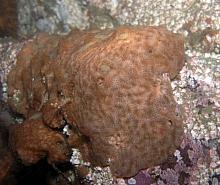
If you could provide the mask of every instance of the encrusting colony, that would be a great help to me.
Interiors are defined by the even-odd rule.
[[[24,123],[14,125],[10,134],[10,141],[13,149],[20,159],[26,164],[32,164],[47,156],[49,163],[69,161],[71,148],[78,148],[83,156],[84,161],[88,161],[95,166],[109,166],[113,175],[117,177],[129,177],[135,175],[139,170],[154,166],[164,161],[180,144],[183,132],[183,122],[177,110],[177,106],[172,94],[170,82],[182,68],[185,60],[183,39],[180,35],[172,33],[161,27],[119,27],[115,29],[100,31],[96,30],[90,31],[81,31],[75,30],[66,36],[47,35],[43,33],[38,35],[26,44],[19,54],[17,63],[8,76],[8,101],[14,111],[22,114],[25,118]],[[58,131],[68,124],[72,133],[67,137]]]

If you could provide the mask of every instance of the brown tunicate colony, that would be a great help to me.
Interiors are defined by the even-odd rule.
[[[25,123],[16,126],[11,133],[11,141],[13,148],[24,163],[36,162],[45,155],[45,150],[49,161],[60,162],[67,159],[59,155],[64,152],[67,157],[68,150],[64,147],[79,148],[84,160],[89,161],[95,166],[110,166],[113,175],[119,177],[127,177],[135,175],[141,169],[151,167],[162,162],[173,152],[180,143],[183,132],[183,123],[176,111],[176,103],[173,97],[170,81],[178,74],[184,64],[184,48],[183,39],[180,35],[172,33],[161,27],[120,27],[115,29],[100,31],[81,31],[75,30],[66,36],[59,36],[40,34],[27,44],[19,54],[17,64],[10,73],[8,79],[8,101],[15,112],[23,114],[26,119]],[[66,124],[70,124],[72,130],[68,139],[56,132]]]

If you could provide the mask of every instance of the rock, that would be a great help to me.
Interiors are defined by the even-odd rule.
[[[13,0],[0,0],[0,37],[11,36],[16,36],[17,34],[17,2]]]
[[[62,137],[45,136],[50,132],[48,126],[52,128],[61,127],[56,120],[65,120],[74,130],[73,134],[69,136],[70,143],[83,146],[79,148],[85,161],[89,161],[95,166],[110,166],[113,175],[117,177],[129,177],[135,175],[139,170],[157,165],[164,161],[169,154],[173,153],[180,143],[183,132],[183,124],[181,118],[176,113],[176,103],[173,97],[170,81],[176,76],[183,66],[185,61],[183,39],[180,35],[172,33],[161,27],[120,27],[115,29],[104,30],[82,31],[75,30],[66,36],[60,36],[40,34],[31,41],[27,43],[19,54],[17,63],[8,76],[8,101],[15,111],[25,116],[27,120],[37,112],[43,116],[43,121],[26,121],[22,124],[15,127],[12,133],[13,147],[19,154],[23,161],[32,163],[38,161],[40,156],[44,156],[46,150],[50,154],[64,149],[55,147],[57,151],[53,151],[50,145],[56,142],[56,138]],[[48,110],[51,104],[56,104],[59,114],[52,108]],[[32,154],[32,148],[36,151],[42,151],[37,154]],[[61,156],[55,160],[63,160]]]
[[[4,102],[0,101],[0,184],[8,185],[9,182],[13,184],[15,184],[15,180],[13,178],[13,174],[12,174],[14,167],[14,160],[10,152],[8,145],[8,141],[9,137],[8,130],[10,126],[11,125],[13,124],[13,120],[10,114],[7,106]]]

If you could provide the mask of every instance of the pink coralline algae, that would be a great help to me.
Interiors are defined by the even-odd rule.
[[[66,36],[60,36],[40,34],[31,41],[27,43],[19,54],[17,63],[8,76],[8,101],[14,111],[23,115],[26,121],[13,130],[11,136],[13,149],[24,162],[36,162],[42,158],[46,157],[45,153],[39,153],[38,149],[50,154],[52,150],[56,153],[61,141],[70,144],[62,146],[77,148],[80,150],[84,161],[89,161],[94,166],[109,166],[113,175],[117,177],[129,177],[134,175],[140,170],[157,165],[165,161],[176,149],[180,145],[183,133],[183,123],[181,118],[176,112],[176,103],[173,97],[170,81],[176,76],[183,66],[185,60],[183,38],[178,34],[172,33],[161,27],[120,27],[115,29],[100,31],[96,30],[90,31],[74,31]],[[53,142],[53,136],[67,123],[72,130],[68,139],[62,134],[56,136],[58,142]],[[39,129],[52,134],[46,138]],[[24,147],[31,143],[31,138],[37,147]],[[60,163],[67,158],[57,155]],[[67,149],[62,147],[62,151],[70,151]],[[36,124],[41,123],[41,127]],[[51,160],[49,155],[47,160]]]
[[[135,179],[136,185],[149,185],[155,181],[158,185],[186,185],[191,184],[195,181],[196,183],[198,180],[194,173],[197,171],[198,163],[202,163],[206,166],[209,162],[209,158],[208,149],[204,147],[200,141],[192,138],[189,134],[185,134],[182,142],[180,146],[173,155],[170,155],[166,161],[158,166],[141,171],[135,176],[132,178]],[[130,185],[129,184],[128,180],[125,180],[126,184]]]

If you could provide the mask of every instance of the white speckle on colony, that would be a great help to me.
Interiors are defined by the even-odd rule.
[[[63,129],[63,134],[67,135],[68,137],[70,134],[70,132],[69,125],[65,125]]]
[[[131,185],[135,185],[136,184],[136,180],[134,178],[130,178],[129,180],[128,178],[128,184]]]
[[[70,163],[74,165],[78,165],[81,164],[82,157],[79,150],[74,148],[72,148],[72,153],[70,161]]]

